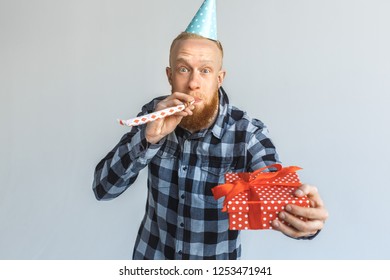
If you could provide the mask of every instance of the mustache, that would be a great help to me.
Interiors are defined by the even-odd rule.
[[[188,92],[187,94],[194,97],[201,97],[205,95],[201,92]]]

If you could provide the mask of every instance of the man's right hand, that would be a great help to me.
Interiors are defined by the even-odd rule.
[[[147,124],[145,133],[146,139],[149,143],[154,144],[160,141],[164,137],[170,133],[175,129],[182,119],[182,118],[193,114],[192,111],[195,108],[194,105],[190,105],[182,111],[170,116],[150,122]],[[194,101],[194,97],[184,93],[175,92],[157,104],[155,110],[156,111],[162,110],[170,107],[188,103]]]

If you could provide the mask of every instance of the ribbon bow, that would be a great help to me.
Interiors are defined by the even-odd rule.
[[[228,203],[235,196],[242,192],[249,192],[249,223],[253,229],[259,228],[260,224],[260,207],[254,207],[257,205],[250,205],[258,201],[258,197],[254,188],[254,187],[275,185],[279,185],[295,187],[299,187],[302,183],[298,182],[291,182],[275,183],[274,180],[278,178],[282,178],[288,174],[295,172],[302,168],[295,166],[284,167],[280,164],[274,164],[259,169],[251,173],[240,173],[237,175],[241,178],[232,183],[228,183],[216,186],[212,190],[214,198],[218,199],[225,196],[222,212],[226,212]],[[271,168],[276,168],[276,172],[262,172],[265,170]]]

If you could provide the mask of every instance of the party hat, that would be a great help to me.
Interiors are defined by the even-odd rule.
[[[194,33],[199,35],[213,40],[217,40],[217,31],[216,8],[216,0],[205,0],[188,26],[185,32],[190,33]]]

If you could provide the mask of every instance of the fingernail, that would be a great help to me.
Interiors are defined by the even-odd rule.
[[[275,220],[273,223],[273,226],[277,228],[278,227],[280,226],[278,221]]]
[[[283,212],[281,213],[280,213],[279,217],[284,220],[286,217],[286,216]]]
[[[292,209],[293,208],[289,205],[288,204],[285,208],[286,210],[290,212]]]
[[[295,194],[298,196],[303,196],[303,194],[304,194],[302,190],[298,189],[299,190],[296,190]]]

